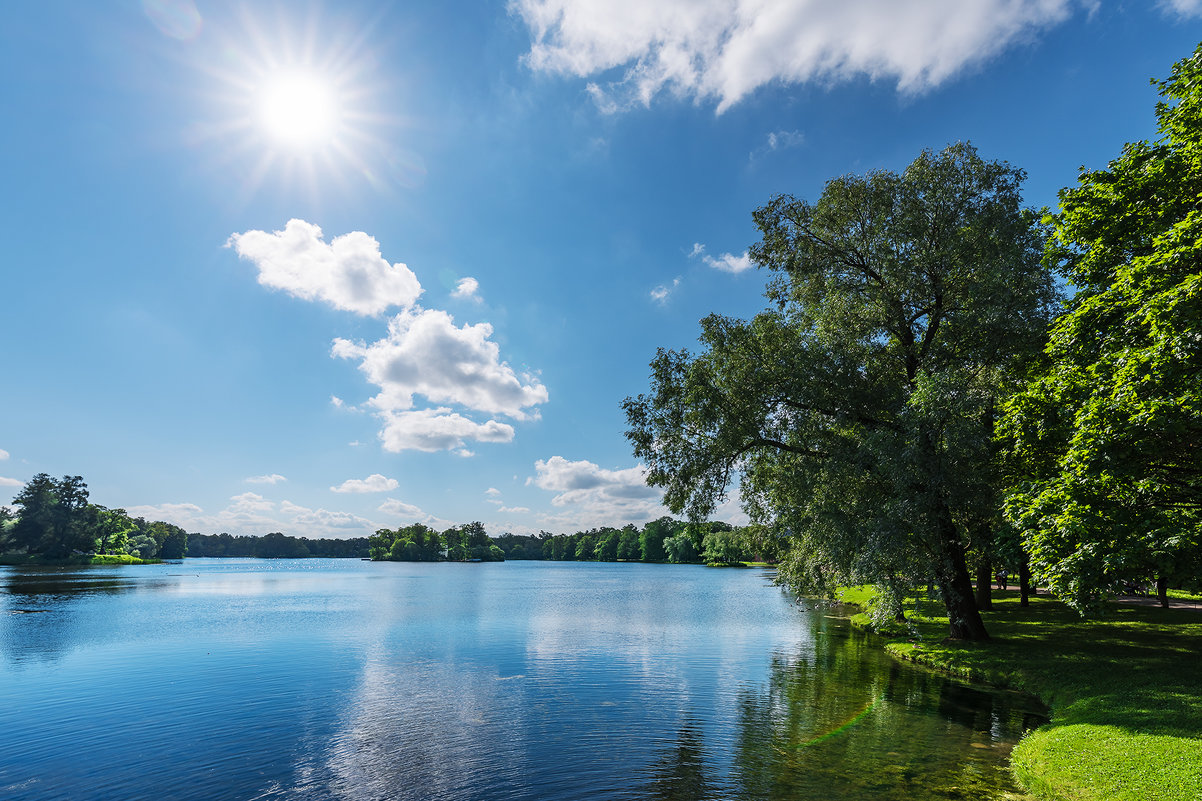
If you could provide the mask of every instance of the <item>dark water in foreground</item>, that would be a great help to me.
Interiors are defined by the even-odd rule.
[[[458,564],[377,564],[344,560],[187,560],[184,564],[49,571],[0,567],[0,799],[162,799],[992,799],[1012,791],[1004,763],[1032,708],[1020,696],[982,691],[896,663],[826,611],[803,609],[770,585],[762,571],[675,566],[554,563]]]

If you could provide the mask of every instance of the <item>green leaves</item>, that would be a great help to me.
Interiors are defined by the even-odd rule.
[[[883,171],[831,180],[816,203],[780,195],[752,214],[763,236],[749,251],[756,262],[776,273],[766,293],[776,307],[747,321],[711,316],[702,321],[700,353],[661,350],[651,365],[651,392],[625,401],[629,440],[648,467],[648,482],[664,487],[668,507],[699,520],[708,515],[737,478],[745,506],[755,520],[787,535],[792,543],[782,570],[788,581],[805,588],[869,581],[892,584],[937,575],[949,600],[960,605],[967,581],[961,530],[998,515],[998,488],[993,462],[993,414],[996,403],[1039,352],[1057,290],[1041,256],[1046,230],[1035,213],[1021,207],[1022,172],[1002,162],[986,162],[966,143],[923,153],[901,174]],[[951,617],[961,636],[984,636],[970,599]]]
[[[1009,402],[1001,429],[1013,474],[1027,481],[1011,494],[1007,509],[1026,529],[1036,575],[1082,611],[1092,609],[1122,578],[1182,574],[1195,567],[1202,533],[1202,195],[1202,48],[1176,65],[1169,79],[1158,84],[1164,101],[1156,105],[1162,139],[1131,144],[1104,170],[1082,173],[1075,188],[1064,190],[1046,257],[1067,271],[1080,290],[1052,329],[1047,369]]]

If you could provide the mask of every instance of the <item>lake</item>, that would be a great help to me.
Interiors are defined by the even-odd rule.
[[[16,801],[127,799],[480,799],[1002,799],[1015,792],[1005,768],[1010,748],[1042,711],[1024,696],[972,687],[895,662],[833,611],[791,599],[762,571],[667,565],[530,562],[494,564],[369,563],[356,560],[190,559],[178,564],[62,569],[0,568],[0,798]]]

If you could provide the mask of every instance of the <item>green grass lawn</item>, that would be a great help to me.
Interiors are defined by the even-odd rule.
[[[1018,780],[1038,797],[1068,801],[1202,801],[1202,611],[1115,605],[1104,619],[1086,622],[1063,604],[1044,596],[1034,597],[1029,608],[1021,608],[1016,591],[994,591],[995,611],[982,613],[993,640],[982,643],[947,641],[947,618],[936,616],[937,602],[925,602],[904,630],[893,631],[885,647],[897,656],[978,681],[1025,690],[1039,697],[1052,708],[1052,723],[1028,735],[1014,751],[1012,765]],[[850,587],[848,602],[865,603],[866,590]]]

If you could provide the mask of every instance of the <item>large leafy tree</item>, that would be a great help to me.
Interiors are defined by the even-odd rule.
[[[93,517],[89,510],[87,486],[80,476],[65,476],[59,481],[44,473],[39,473],[26,484],[13,500],[14,506],[19,507],[18,519],[12,529],[13,544],[26,549],[28,553],[57,558],[68,556],[74,551],[92,551],[94,544]]]
[[[966,143],[923,153],[901,173],[882,171],[830,180],[816,203],[781,195],[753,213],[763,239],[750,251],[756,263],[776,273],[767,294],[776,307],[744,322],[714,315],[702,321],[701,353],[661,350],[652,363],[652,391],[624,402],[633,450],[648,463],[648,481],[666,488],[665,501],[674,510],[704,520],[738,475],[745,504],[754,519],[786,531],[793,543],[782,569],[788,581],[808,591],[827,589],[832,582],[871,581],[889,588],[932,577],[942,593],[954,638],[986,639],[965,563],[969,534],[997,519],[999,480],[992,466],[994,409],[1020,363],[1041,348],[1055,294],[1054,281],[1040,261],[1045,234],[1035,214],[1021,206],[1022,171],[1004,163],[985,161]]]
[[[1047,257],[1065,270],[1078,291],[1054,327],[1048,349],[1048,368],[1010,402],[1001,428],[1018,482],[1008,504],[1009,513],[1024,530],[1036,577],[1083,612],[1093,607],[1119,582],[1134,575],[1198,576],[1202,552],[1202,186],[1202,46],[1193,56],[1175,64],[1169,79],[1157,82],[1162,100],[1156,106],[1160,139],[1128,144],[1104,170],[1082,171],[1076,187],[1063,190]]]

